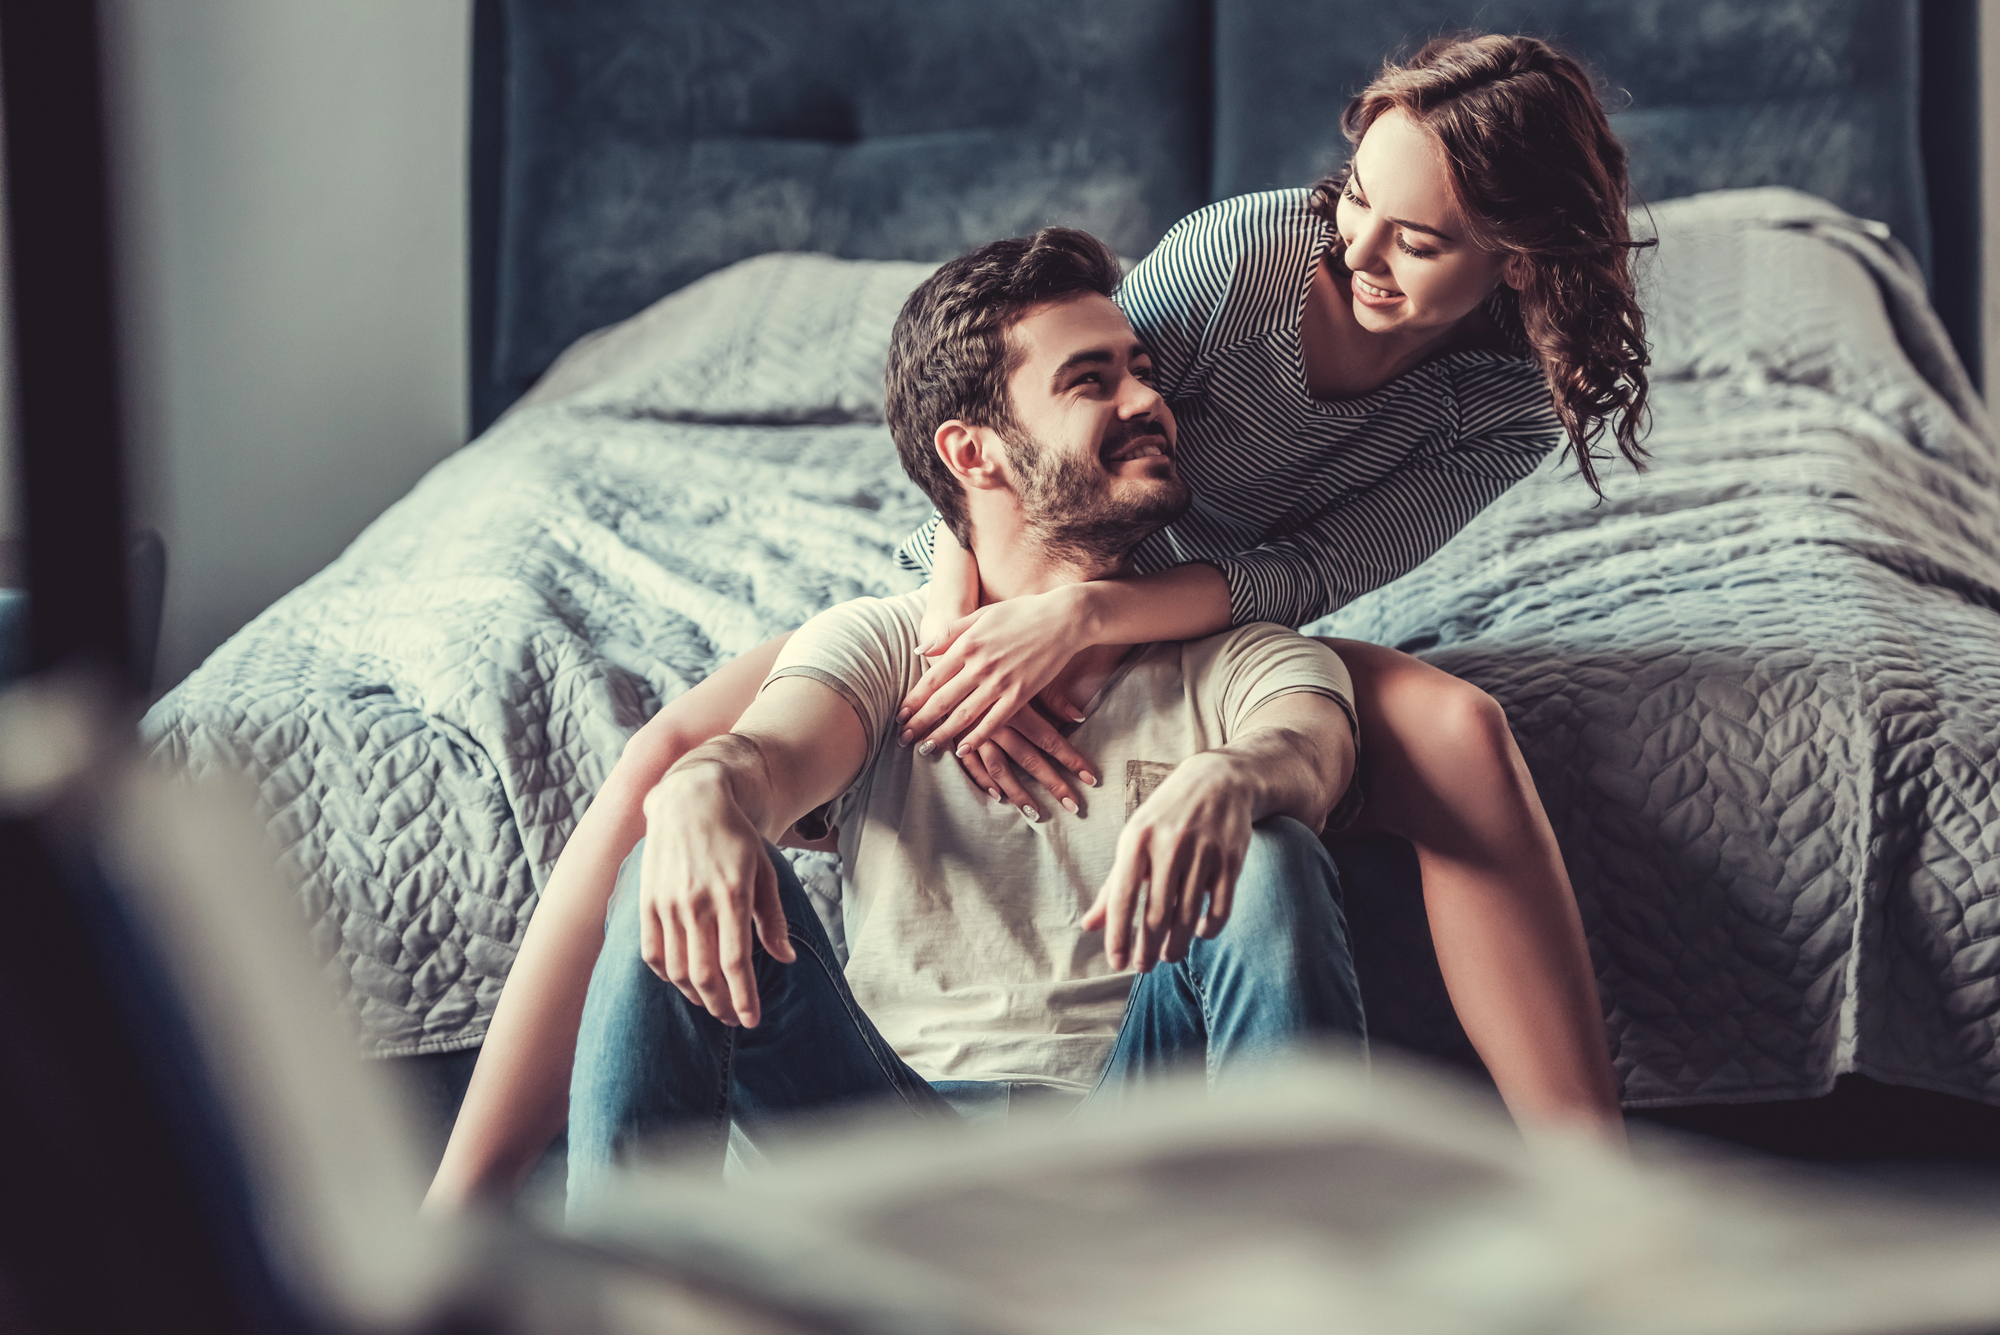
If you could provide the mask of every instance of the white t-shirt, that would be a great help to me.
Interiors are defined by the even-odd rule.
[[[1228,743],[1256,709],[1279,695],[1305,690],[1335,699],[1353,718],[1350,677],[1338,657],[1321,643],[1270,623],[1251,624],[1198,640],[1136,648],[1107,681],[1069,738],[1104,782],[1082,792],[1080,816],[1048,799],[1039,825],[973,787],[948,751],[926,758],[895,744],[898,707],[923,670],[914,645],[927,594],[923,590],[892,599],[859,598],[819,614],[792,636],[769,677],[807,676],[837,690],[856,709],[870,741],[868,763],[833,808],[849,889],[842,910],[850,953],[845,975],[857,1001],[895,1051],[926,1079],[1011,1080],[1086,1092],[1095,1084],[1115,1041],[1134,975],[1108,967],[1099,933],[1078,925],[1110,872],[1124,820],[1180,759]]]

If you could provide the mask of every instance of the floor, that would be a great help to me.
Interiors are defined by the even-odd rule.
[[[1827,1174],[1915,1192],[1940,1202],[2000,1208],[2000,1108],[1931,1092],[1887,1085],[1858,1076],[1847,1076],[1824,1098],[1763,1104],[1717,1105],[1633,1112],[1631,1120],[1709,1138],[1795,1163],[1810,1165]],[[477,1057],[477,1051],[392,1060],[392,1066],[404,1074],[425,1116],[433,1155],[440,1155]],[[527,1207],[536,1213],[559,1208],[566,1162],[560,1140],[537,1168],[523,1192]]]
[[[1835,1175],[1914,1192],[1940,1202],[2000,1209],[2000,1108],[1933,1092],[1883,1084],[1860,1076],[1843,1076],[1832,1093],[1818,1099],[1742,1105],[1715,1105],[1636,1112],[1631,1119],[1715,1139]]]

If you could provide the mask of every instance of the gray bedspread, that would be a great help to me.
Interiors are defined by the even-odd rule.
[[[1813,1096],[1847,1070],[2000,1102],[2000,774],[2000,452],[1907,263],[1871,229],[1804,195],[1776,190],[1717,194],[1655,208],[1662,245],[1647,267],[1656,345],[1654,467],[1641,478],[1615,468],[1604,504],[1554,462],[1505,496],[1427,564],[1315,628],[1408,648],[1488,688],[1506,705],[1566,853],[1587,919],[1627,1101],[1636,1104]],[[653,710],[726,659],[839,599],[907,587],[888,553],[925,511],[880,426],[880,364],[890,318],[922,267],[774,255],[711,276],[584,349],[556,379],[565,395],[518,410],[438,468],[326,570],[260,616],[150,712],[145,736],[173,764],[249,776],[297,883],[323,959],[357,1010],[364,1046],[378,1054],[456,1050],[478,1043],[536,895],[573,823],[629,735]]]

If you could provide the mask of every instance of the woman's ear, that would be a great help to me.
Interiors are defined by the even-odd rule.
[[[940,459],[966,489],[992,489],[1005,485],[998,434],[990,428],[974,426],[959,419],[950,419],[940,425],[934,435],[934,444]]]
[[[1518,292],[1522,290],[1532,282],[1533,274],[1532,264],[1525,255],[1519,252],[1511,252],[1503,262],[1501,277],[1503,283]]]

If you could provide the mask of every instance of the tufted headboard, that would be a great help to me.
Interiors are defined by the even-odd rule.
[[[1606,83],[1643,202],[1733,185],[1790,184],[1887,223],[1933,275],[1934,298],[1968,366],[1977,369],[1979,203],[1975,0],[1353,0],[475,0],[471,179],[471,414],[476,432],[522,393],[568,343],[729,262],[771,250],[813,250],[851,257],[941,259],[987,240],[1058,221],[1096,231],[1125,255],[1141,255],[1185,212],[1234,193],[1308,182],[1344,158],[1338,113],[1387,52],[1461,26],[1547,35],[1585,59]]]

